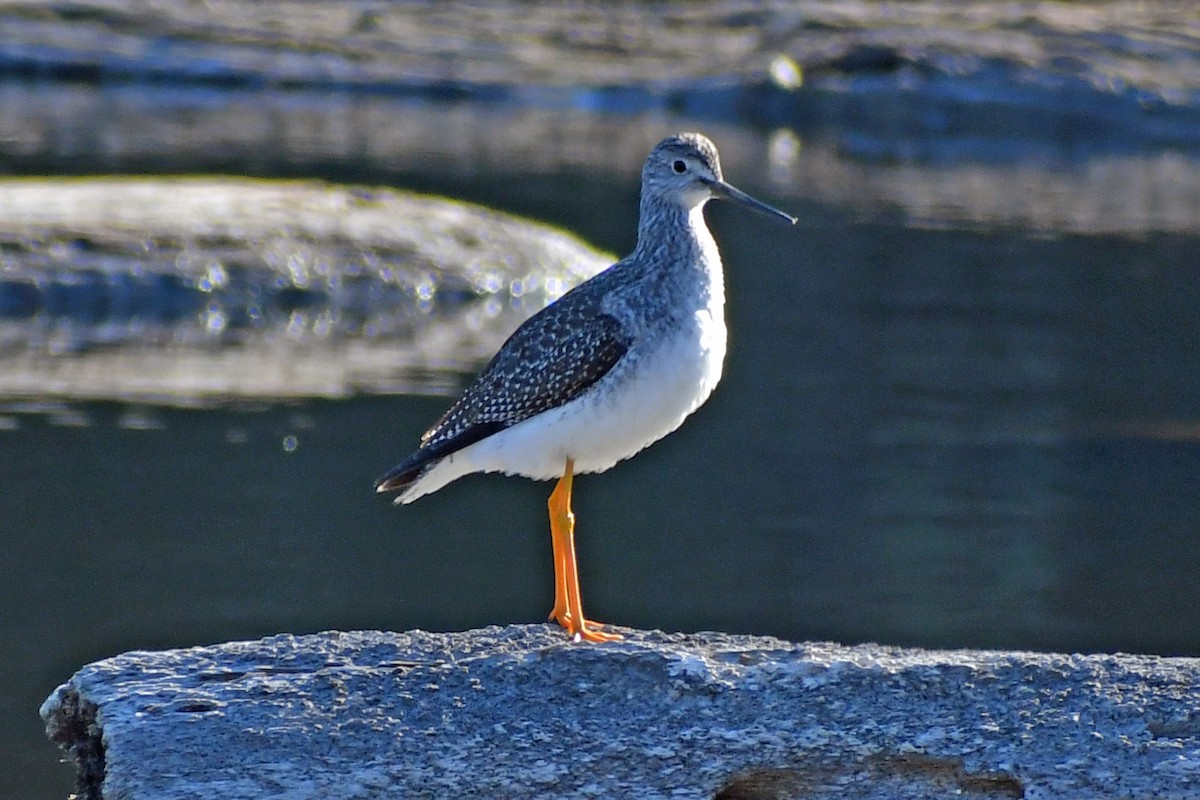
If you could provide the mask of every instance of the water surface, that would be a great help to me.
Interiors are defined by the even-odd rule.
[[[924,646],[1200,654],[1196,511],[1200,506],[1200,356],[1194,346],[1200,294],[1193,278],[1200,242],[1191,237],[1031,236],[1015,230],[957,231],[853,220],[826,208],[792,205],[804,222],[794,231],[722,206],[709,211],[729,264],[731,341],[726,378],[712,400],[676,434],[606,475],[583,477],[576,486],[583,582],[590,614],[622,624],[678,630],[708,629]],[[403,455],[448,401],[435,397],[366,397],[343,402],[306,402],[196,411],[79,403],[36,411],[12,406],[0,413],[5,505],[0,534],[19,566],[0,587],[0,604],[24,612],[2,631],[11,672],[4,711],[36,742],[32,704],[81,663],[129,648],[166,647],[325,628],[444,629],[540,620],[553,592],[544,504],[550,485],[493,476],[472,476],[412,506],[396,509],[371,492],[371,480]],[[634,220],[581,232],[615,249]],[[54,758],[48,745],[20,757],[31,769]]]
[[[978,61],[964,83],[948,68],[927,86],[910,64],[844,80],[834,75],[809,94],[772,94],[731,121],[731,93],[697,92],[684,113],[643,87],[638,114],[621,106],[622,93],[587,92],[565,108],[461,102],[405,92],[259,91],[251,85],[62,81],[0,83],[0,170],[8,174],[210,173],[402,186],[463,198],[561,225],[603,249],[624,254],[634,245],[638,165],[650,143],[671,130],[704,129],[719,143],[731,181],[802,218],[794,230],[722,205],[708,213],[726,257],[731,335],[725,379],[711,400],[675,434],[607,474],[579,478],[576,496],[583,586],[590,615],[620,624],[676,630],[704,629],[920,646],[1200,654],[1200,350],[1200,184],[1192,92],[1107,88],[1078,93],[1087,76],[1062,85],[1015,60],[997,73]],[[288,397],[194,409],[92,402],[52,393],[42,398],[0,401],[0,540],[8,550],[0,606],[13,610],[2,627],[0,796],[62,798],[71,783],[34,710],[78,665],[122,651],[337,628],[450,629],[544,619],[552,593],[545,483],[476,475],[398,510],[372,493],[372,480],[405,455],[450,397],[357,395],[337,402]],[[6,318],[4,331],[36,326],[53,334],[114,323],[103,311],[85,319],[69,310]],[[472,353],[426,385],[461,387]],[[206,322],[187,306],[165,321],[203,330]],[[1192,41],[1181,35],[1174,55],[1190,76]],[[599,97],[610,114],[584,108]],[[21,357],[56,358],[33,347]]]

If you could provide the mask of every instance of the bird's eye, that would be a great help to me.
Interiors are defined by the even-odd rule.
[[[672,165],[675,172],[679,174],[684,173],[687,169],[686,163],[682,160],[675,160]]]

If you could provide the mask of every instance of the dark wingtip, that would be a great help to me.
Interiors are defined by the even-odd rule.
[[[419,478],[424,470],[429,465],[428,452],[419,450],[403,461],[389,470],[375,482],[376,493],[403,491]]]
[[[401,465],[387,472],[375,482],[375,489],[377,493],[383,493],[402,490],[412,483],[420,473],[420,468],[414,469],[405,465]]]
[[[466,447],[505,427],[502,423],[488,422],[473,425],[453,437],[442,439],[432,443],[424,442],[419,449],[376,481],[375,486],[377,493],[403,491],[416,481],[440,459]]]

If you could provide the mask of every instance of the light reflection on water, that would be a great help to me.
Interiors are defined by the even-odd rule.
[[[927,646],[1140,651],[1200,655],[1200,543],[1196,521],[1200,503],[1200,354],[1193,345],[1200,320],[1200,242],[1195,231],[1170,235],[1050,234],[977,223],[974,230],[912,226],[831,206],[784,201],[730,171],[730,180],[803,218],[794,231],[718,206],[709,213],[727,259],[731,337],[726,378],[712,400],[676,434],[611,472],[578,480],[577,506],[584,587],[597,618],[642,627],[704,629]],[[410,507],[393,508],[371,492],[372,479],[403,456],[446,405],[445,397],[357,397],[349,400],[245,404],[190,410],[96,403],[16,403],[0,406],[0,535],[21,567],[0,584],[0,604],[24,612],[0,632],[0,651],[15,669],[0,700],[0,714],[20,721],[5,746],[18,772],[35,773],[56,758],[31,710],[78,665],[131,647],[165,647],[326,628],[445,629],[544,619],[551,593],[544,485],[492,476],[468,478]],[[555,206],[555,182],[567,182],[574,205],[556,210],[585,238],[616,251],[632,244],[633,186],[586,186],[543,175],[524,184],[517,211]],[[461,384],[470,354],[432,377],[438,387]],[[467,328],[504,311],[494,297],[461,321]],[[471,199],[492,200],[510,189],[484,184]],[[305,331],[320,314],[304,310]]]
[[[1195,239],[1027,238],[1016,232],[963,233],[850,222],[812,208],[795,238],[720,208],[712,214],[727,256],[732,336],[726,379],[710,402],[676,434],[607,474],[581,477],[577,486],[581,562],[589,606],[600,619],[643,627],[734,630],[802,639],[873,640],[897,644],[1200,654],[1200,599],[1197,595],[1200,443],[1189,434],[1200,419],[1200,367],[1194,347],[1200,288],[1186,279],[1199,247]],[[412,506],[395,509],[372,493],[371,480],[403,455],[447,403],[444,397],[383,397],[190,411],[103,404],[5,406],[0,479],[6,499],[0,534],[23,569],[0,586],[0,604],[25,611],[4,630],[0,649],[23,668],[10,679],[1,711],[20,723],[17,760],[43,766],[55,757],[30,709],[79,664],[129,648],[170,646],[329,628],[446,629],[543,619],[551,594],[544,484],[492,476],[467,478]]]
[[[581,530],[591,602],[617,622],[682,629],[719,628],[801,638],[869,639],[902,644],[1200,653],[1200,614],[1192,578],[1200,561],[1194,519],[1200,492],[1191,479],[1200,456],[1194,431],[1200,416],[1200,364],[1192,347],[1200,290],[1183,279],[1198,243],[1180,237],[1154,242],[933,231],[812,218],[794,240],[722,210],[713,215],[728,256],[732,337],[726,380],[710,404],[674,436],[609,474],[580,480]],[[5,539],[67,552],[86,540],[129,542],[112,553],[101,546],[65,596],[106,594],[113,645],[162,644],[342,625],[448,627],[538,619],[546,571],[541,513],[547,487],[493,477],[468,479],[412,507],[389,509],[369,491],[372,479],[409,449],[446,400],[396,397],[245,410],[169,411],[144,407],[58,404],[5,408],[6,495],[23,498],[25,524],[6,514]],[[130,591],[193,607],[192,622],[161,631],[161,616],[126,606]],[[178,570],[199,552],[212,557],[187,569],[200,594],[181,599]],[[253,542],[275,542],[280,552],[261,564]],[[1128,344],[1153,328],[1153,355]],[[320,572],[325,590],[311,594],[302,576]],[[234,611],[249,591],[258,610]],[[1171,614],[1154,615],[1173,596],[1180,604]],[[37,609],[44,603],[13,596],[8,602]],[[496,559],[512,569],[511,579],[496,577]],[[109,572],[130,570],[131,581],[111,582]],[[94,636],[90,618],[72,636]],[[215,619],[202,609],[214,601],[224,610]],[[379,548],[416,549],[392,559]],[[336,556],[314,545],[336,541]],[[1118,284],[1142,291],[1097,291]],[[169,518],[170,536],[153,521]]]

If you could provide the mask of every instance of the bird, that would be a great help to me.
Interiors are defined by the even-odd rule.
[[[603,472],[672,432],[708,398],[721,377],[726,349],[724,276],[720,254],[702,213],[708,199],[730,200],[794,225],[798,219],[742,192],[723,179],[717,147],[701,133],[680,133],[663,139],[652,149],[642,168],[637,241],[631,254],[563,294],[520,325],[442,417],[421,436],[418,448],[375,482],[377,493],[396,492],[395,504],[408,504],[467,474],[497,472],[557,482],[548,501],[555,580],[555,600],[548,618],[562,626],[574,641],[605,642],[622,637],[584,616],[576,559],[572,497],[574,474]]]

